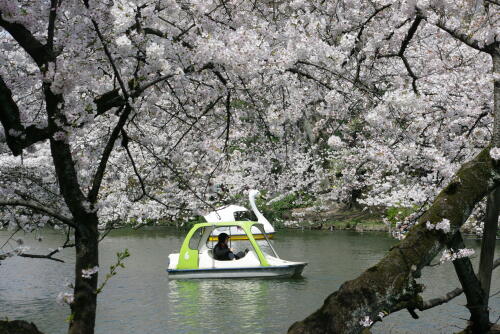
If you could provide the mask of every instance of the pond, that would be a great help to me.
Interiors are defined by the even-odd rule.
[[[396,241],[383,233],[361,233],[345,231],[278,231],[273,244],[283,259],[308,262],[301,279],[169,280],[166,271],[168,253],[179,251],[185,233],[170,228],[154,227],[134,231],[125,229],[114,231],[100,243],[101,280],[111,265],[116,262],[116,253],[128,248],[131,255],[126,261],[126,267],[110,280],[98,298],[98,313],[96,323],[96,334],[234,333],[284,333],[293,322],[302,319],[320,307],[324,299],[345,281],[354,278],[367,268],[376,263]],[[60,256],[66,263],[15,257],[2,262],[0,269],[0,318],[23,319],[34,323],[46,334],[66,333],[69,308],[55,303],[59,291],[71,291],[65,285],[73,281],[73,263],[74,250],[64,250]],[[373,328],[373,333],[450,333],[464,327],[467,316],[464,297],[460,296],[448,304],[420,313],[420,319],[415,320],[406,312],[402,311],[387,317]],[[425,269],[421,280],[426,286],[424,298],[440,295],[460,285],[450,263]],[[32,253],[47,253],[48,249],[60,246],[65,237],[54,231],[43,231],[43,242],[36,241],[34,235],[15,235],[23,238]],[[491,298],[492,318],[494,322],[500,315],[500,295]],[[498,270],[492,279],[492,294],[500,289],[500,276]],[[4,243],[12,232],[2,230],[0,234],[0,244]],[[467,246],[478,250],[479,242],[470,239]],[[472,259],[477,266],[478,255]],[[500,255],[500,243],[495,252]]]

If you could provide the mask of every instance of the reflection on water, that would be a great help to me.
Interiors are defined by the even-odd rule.
[[[169,282],[169,299],[172,304],[170,316],[176,319],[176,326],[182,331],[189,331],[204,328],[208,331],[218,331],[225,328],[234,328],[236,321],[240,330],[248,329],[253,333],[265,332],[274,326],[271,316],[275,312],[277,307],[286,308],[288,300],[286,293],[291,286],[299,286],[305,283],[304,279],[287,280],[269,279],[249,279],[229,280],[221,279],[219,280],[174,280]],[[284,330],[280,325],[277,330]]]
[[[302,279],[169,280],[165,268],[168,254],[179,250],[185,234],[165,228],[151,228],[137,231],[117,230],[100,243],[101,280],[104,276],[108,267],[115,262],[115,252],[128,248],[132,256],[126,260],[126,267],[110,280],[98,298],[98,313],[96,322],[96,334],[130,334],[267,333],[284,333],[293,322],[304,318],[321,306],[325,298],[345,281],[353,278],[380,259],[395,241],[384,234],[370,233],[303,231],[279,231],[272,243],[280,256],[288,260],[308,262]],[[4,261],[0,267],[0,317],[33,321],[47,334],[61,334],[67,331],[68,308],[57,305],[54,298],[65,289],[65,281],[72,281],[74,250],[64,250],[61,256],[67,262],[63,264],[49,261],[15,258]],[[448,304],[420,314],[421,320],[413,320],[405,311],[390,316],[374,327],[375,334],[429,333],[449,333],[464,325],[467,315],[464,298],[460,297]],[[452,268],[449,264],[424,270],[422,280],[427,287],[425,298],[448,291],[459,285]],[[44,253],[64,241],[64,237],[54,232],[45,232],[43,244],[26,235],[25,241],[33,247],[32,252]],[[499,316],[500,294],[492,298],[492,320]],[[492,293],[500,289],[499,272],[496,272],[492,282]],[[10,235],[7,231],[0,231],[0,243]],[[480,244],[473,242],[469,246],[477,249]],[[245,247],[234,242],[234,248]]]

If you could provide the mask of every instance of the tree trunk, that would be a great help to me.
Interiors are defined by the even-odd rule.
[[[466,306],[471,314],[471,328],[473,333],[487,333],[490,327],[489,318],[489,312],[488,305],[485,298],[485,294],[480,282],[475,274],[470,258],[466,257],[453,261],[453,264],[467,300]],[[465,245],[460,231],[457,231],[448,244],[448,248],[455,250],[464,249]]]
[[[490,289],[496,241],[496,237],[498,226],[498,221],[500,206],[500,187],[498,187],[488,194],[486,212],[486,218],[484,224],[483,236],[481,246],[481,251],[478,275],[485,294],[485,301],[488,305]],[[494,82],[494,109],[493,107],[494,120],[492,146],[496,147],[500,147],[500,78],[495,77]],[[500,52],[492,53],[493,69],[493,73],[500,75]]]
[[[71,305],[71,319],[68,334],[93,334],[96,314],[96,309],[98,274],[96,273],[89,278],[82,277],[82,270],[90,269],[99,265],[98,260],[98,232],[97,228],[98,222],[97,215],[94,213],[82,217],[83,221],[77,223],[78,228],[75,232],[76,261],[75,268],[74,302]]]
[[[368,269],[356,279],[346,282],[335,292],[328,297],[321,308],[303,320],[295,323],[289,328],[289,333],[297,334],[312,333],[316,334],[329,333],[360,333],[364,328],[360,321],[367,316],[373,321],[379,320],[379,313],[391,313],[406,308],[410,310],[422,307],[422,299],[418,294],[423,290],[414,280],[420,276],[421,271],[438,253],[466,220],[478,202],[485,196],[492,186],[492,179],[497,180],[499,176],[493,167],[488,148],[482,151],[471,161],[463,165],[446,188],[441,191],[430,208],[419,220],[419,224],[413,227],[404,239],[390,250],[386,256],[376,265]],[[453,231],[448,235],[440,231],[426,229],[426,221],[435,224],[445,219],[449,219]]]
[[[55,168],[60,191],[73,217],[75,228],[75,244],[76,252],[74,298],[71,308],[71,318],[69,328],[69,334],[94,334],[94,330],[96,311],[96,294],[98,275],[94,274],[89,278],[82,277],[82,270],[91,269],[98,265],[98,220],[97,213],[92,209],[91,204],[84,195],[78,181],[78,177],[68,138],[57,138],[51,137],[50,142],[51,153]],[[43,84],[48,117],[48,125],[50,133],[62,132],[64,136],[68,136],[63,126],[68,123],[64,113],[64,100],[62,95],[53,93],[48,82]]]
[[[486,217],[484,225],[483,236],[481,244],[481,250],[478,274],[481,285],[485,294],[485,301],[488,306],[493,264],[493,262],[495,255],[496,237],[498,225],[498,221],[500,206],[500,186],[488,194],[486,213]]]

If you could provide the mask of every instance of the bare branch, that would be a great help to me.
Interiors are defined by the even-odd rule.
[[[72,219],[68,217],[62,215],[52,210],[46,206],[42,206],[32,201],[16,200],[0,200],[0,206],[19,206],[26,207],[38,212],[46,214],[54,218],[71,227],[75,227]]]
[[[109,158],[114,147],[115,142],[124,126],[126,122],[131,111],[131,106],[127,105],[124,112],[120,116],[120,117],[109,138],[105,148],[102,154],[100,163],[94,176],[91,189],[88,195],[88,199],[90,203],[95,203],[97,198],[104,174]]]
[[[377,9],[366,19],[364,23],[361,24],[359,31],[356,37],[356,41],[354,46],[350,53],[349,57],[347,58],[350,58],[358,53],[361,48],[361,38],[365,28],[370,21],[379,13],[386,9],[392,6],[392,4],[388,4],[381,7]],[[342,66],[344,66],[347,64],[348,60],[347,59],[343,62]],[[349,31],[344,31],[347,32]]]
[[[23,149],[30,146],[34,143],[48,139],[50,136],[50,131],[46,128],[40,129],[33,125],[26,128],[21,124],[20,113],[17,105],[13,99],[11,91],[0,75],[0,120],[4,128],[7,144],[14,156],[20,155]]]
[[[474,130],[481,120],[482,118],[486,117],[489,113],[485,111],[486,112],[482,112],[477,118],[475,122],[469,129],[466,135],[466,138],[468,138],[471,134],[473,130]]]
[[[230,92],[228,92],[225,105],[226,107],[226,126],[224,131],[226,135],[225,137],[225,141],[223,151],[227,153],[228,153],[228,148],[230,136],[230,132],[231,114],[231,96]]]
[[[42,44],[39,40],[35,38],[31,32],[25,27],[21,24],[16,22],[8,22],[2,18],[2,13],[0,10],[0,26],[7,30],[10,34],[19,44],[31,57],[40,68],[49,62],[55,60],[55,57],[47,47]]]
[[[419,94],[416,83],[417,77],[411,68],[409,62],[404,54],[409,44],[417,30],[423,18],[419,13],[415,19],[409,29],[406,35],[401,44],[400,49],[397,53],[393,53],[377,56],[380,58],[399,57],[403,62],[408,73],[412,79],[412,88],[415,94]]]
[[[15,234],[21,230],[23,230],[18,226],[17,228],[10,236],[2,245],[1,247],[0,245],[0,249],[1,249],[7,245],[12,238],[13,238]]]
[[[452,29],[446,26],[446,25],[443,19],[441,17],[436,24],[437,28],[438,27],[449,34],[454,38],[475,49],[482,52],[490,53],[492,51],[490,51],[488,46],[480,46],[478,41],[462,32],[461,32],[457,29]]]
[[[423,311],[448,302],[463,293],[463,289],[461,288],[456,288],[454,289],[443,296],[431,299],[423,302],[421,307],[419,307],[419,310]],[[493,269],[495,269],[500,266],[500,258],[499,258],[494,261]]]
[[[286,71],[302,76],[311,80],[330,90],[333,90],[333,87],[332,87],[326,83],[325,83],[321,81],[309,74],[305,72],[299,70],[295,68],[288,68],[290,69],[286,69]]]
[[[116,65],[103,36],[96,21],[92,18],[91,17],[91,21],[102,45],[105,53],[113,69],[115,75],[118,81],[123,94],[125,99],[125,104],[128,104],[128,101],[129,95],[124,83],[121,77],[121,75]],[[88,10],[89,8],[88,0],[84,0],[84,4]]]
[[[197,120],[192,123],[188,128],[181,136],[175,144],[169,151],[167,155],[168,156],[172,153],[184,138],[191,130],[196,124],[201,117],[205,116],[209,111],[213,109],[218,102],[223,98],[223,96],[219,96],[216,100],[212,102],[207,106],[203,112],[197,119]]]
[[[176,42],[181,41],[181,43],[181,45],[189,49],[193,49],[194,47],[190,44],[188,42],[182,41],[181,40],[181,39],[184,34],[188,32],[191,28],[195,26],[194,24],[184,30],[178,35],[173,38],[172,41]],[[154,35],[163,38],[168,38],[169,36],[167,33],[163,32],[158,29],[154,28],[146,27],[143,30],[145,34]]]
[[[0,260],[3,260],[8,257],[15,256],[23,257],[27,258],[46,259],[64,263],[65,261],[54,257],[52,256],[61,251],[59,249],[73,247],[76,245],[72,244],[68,244],[69,239],[68,237],[65,243],[62,247],[61,247],[52,251],[45,255],[35,254],[24,253],[20,248],[15,249],[9,252],[1,254],[0,256]]]
[[[101,115],[114,107],[119,107],[125,105],[126,101],[123,96],[121,96],[118,89],[114,89],[103,94],[97,97],[94,101],[97,107],[97,115]],[[163,76],[159,77],[141,86],[130,92],[130,97],[135,98],[139,97],[146,89],[160,82],[165,81],[174,76],[176,74],[170,74]],[[208,69],[214,69],[214,64],[210,62],[200,67],[196,67],[191,65],[184,68],[183,69],[184,74],[187,74],[197,72],[201,72]],[[129,80],[129,84],[134,85]]]
[[[65,261],[62,260],[57,258],[53,258],[52,255],[53,252],[50,253],[46,255],[30,254],[21,253],[17,256],[28,258],[45,259],[47,259],[52,260],[58,262],[64,263]]]
[[[401,49],[400,47],[399,55],[403,55],[410,42],[419,26],[423,18],[421,16],[417,16],[414,21],[410,27],[407,34],[401,44]]]
[[[53,44],[55,28],[55,23],[57,15],[58,0],[51,0],[50,8],[49,21],[47,32],[47,47],[49,50],[53,50]]]
[[[198,200],[209,207],[213,210],[217,210],[213,205],[209,203],[199,196],[198,192],[197,192],[192,188],[187,180],[185,180],[178,170],[174,167],[172,162],[167,159],[160,158],[156,154],[152,149],[143,144],[138,141],[133,141],[142,147],[147,151],[160,163],[168,168],[174,175],[176,179],[178,179],[179,183],[182,182],[183,186],[189,190]],[[145,196],[167,207],[172,208],[172,206],[168,206],[162,202],[146,193]]]

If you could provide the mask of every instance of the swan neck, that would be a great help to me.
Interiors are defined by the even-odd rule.
[[[263,216],[258,209],[255,203],[255,198],[254,196],[250,196],[250,204],[252,209],[257,217],[259,221]]]

